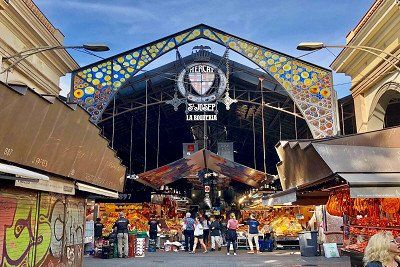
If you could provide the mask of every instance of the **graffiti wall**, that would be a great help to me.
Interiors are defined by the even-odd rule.
[[[82,266],[85,206],[84,199],[77,198],[55,194],[17,189],[10,189],[0,188],[0,266],[24,266],[28,267],[33,266],[59,267],[68,266]]]

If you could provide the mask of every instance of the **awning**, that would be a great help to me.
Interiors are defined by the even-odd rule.
[[[350,184],[355,183],[354,179],[361,180],[367,178],[367,174],[375,173],[387,177],[387,181],[400,187],[400,181],[389,173],[400,173],[400,137],[400,127],[395,127],[377,131],[358,134],[354,135],[313,140],[281,141],[275,146],[281,161],[278,163],[277,167],[283,190],[314,184],[329,178],[333,178],[338,174],[348,181],[342,174],[346,173],[361,174],[358,179],[356,175]],[[378,186],[373,180],[369,180],[370,185],[374,187]],[[377,175],[369,179],[378,179]],[[347,176],[350,180],[354,177]]]
[[[99,128],[89,121],[89,114],[81,108],[64,102],[56,97],[40,95],[28,88],[13,88],[0,82],[0,152],[0,159],[9,162],[13,162],[20,166],[25,166],[61,177],[65,177],[89,184],[122,192],[124,186],[126,169],[121,163],[115,152],[108,145],[108,140],[102,136]]]
[[[286,205],[323,205],[327,203],[329,196],[329,192],[323,191],[317,191],[305,192],[295,188],[293,188],[288,190],[275,193],[276,194],[269,195],[263,199],[263,205],[269,206]]]
[[[45,175],[35,172],[22,168],[15,166],[2,163],[0,163],[0,172],[7,174],[15,175],[15,177],[6,175],[0,175],[0,179],[1,178],[16,180],[27,180],[35,182],[41,181],[39,180],[48,181],[49,177]]]
[[[264,173],[240,164],[226,159],[208,150],[201,150],[185,158],[183,158],[172,163],[150,171],[139,174],[139,179],[136,180],[143,183],[143,184],[157,188],[183,178],[196,176],[199,170],[208,169],[221,175],[222,179],[226,177],[233,180],[255,187],[259,186],[260,183],[268,179],[272,181],[273,177]]]
[[[400,198],[400,173],[340,173],[339,176],[346,180],[349,185],[350,189],[350,197],[353,198]]]
[[[118,192],[107,190],[81,183],[77,182],[76,181],[76,185],[79,190],[96,194],[108,197],[117,199],[119,196]]]

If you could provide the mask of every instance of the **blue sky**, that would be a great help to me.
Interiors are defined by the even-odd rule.
[[[321,41],[327,44],[344,44],[347,33],[352,30],[372,4],[374,0],[289,0],[285,1],[259,0],[227,0],[223,1],[215,0],[192,1],[186,0],[112,0],[85,1],[71,0],[36,0],[35,2],[55,27],[60,29],[65,36],[65,44],[72,45],[87,43],[106,43],[112,50],[98,55],[106,57],[128,50],[198,24],[203,23],[293,56],[299,56],[305,53],[296,49],[297,44],[302,41]],[[305,60],[329,68],[330,63],[334,60],[334,56],[324,49],[302,58]],[[340,97],[349,95],[350,79],[342,74],[334,74],[334,81],[335,87]],[[191,43],[180,49],[182,56],[187,55],[195,44],[204,44],[211,45],[215,53],[222,54],[224,49],[215,44],[203,40]],[[73,51],[69,51],[81,66],[97,61],[96,57]],[[175,59],[175,55],[169,53],[150,65],[146,69],[154,68]],[[66,94],[69,89],[69,76],[61,79],[62,94]],[[234,55],[230,58],[250,66],[255,66],[239,55]],[[332,50],[337,55],[340,50]]]

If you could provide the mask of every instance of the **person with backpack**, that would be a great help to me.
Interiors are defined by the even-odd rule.
[[[214,216],[211,216],[210,219],[210,227],[211,245],[211,251],[215,251],[217,246],[218,246],[218,251],[221,251],[222,242],[221,231],[221,225],[217,219],[216,221]]]
[[[248,231],[247,235],[248,241],[250,247],[250,251],[248,251],[249,254],[253,254],[255,253],[253,249],[253,238],[255,243],[257,253],[263,253],[261,252],[260,251],[259,242],[258,238],[259,234],[258,226],[260,225],[258,221],[256,220],[254,215],[252,214],[251,213],[250,217],[247,222],[248,227]]]

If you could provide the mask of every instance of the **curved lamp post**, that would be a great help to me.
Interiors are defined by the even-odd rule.
[[[64,49],[82,49],[94,52],[100,52],[109,51],[110,49],[107,45],[101,44],[82,44],[84,45],[76,46],[64,46],[60,45],[52,46],[46,46],[31,48],[20,52],[11,56],[2,58],[3,61],[7,61],[11,59],[18,59],[10,65],[5,69],[1,71],[0,70],[0,74],[2,74],[8,71],[15,66],[20,62],[26,58],[32,55],[40,53],[51,50]]]
[[[399,71],[400,71],[400,67],[399,67],[394,63],[386,58],[377,53],[377,52],[382,53],[391,58],[397,60],[397,62],[396,63],[400,61],[400,58],[396,56],[381,49],[380,49],[373,47],[359,45],[355,46],[351,45],[327,45],[321,42],[301,42],[297,47],[298,50],[309,51],[319,50],[323,48],[347,48],[364,51],[368,53],[372,54],[380,58],[394,67]]]

